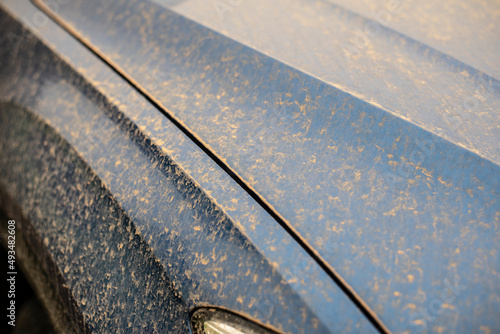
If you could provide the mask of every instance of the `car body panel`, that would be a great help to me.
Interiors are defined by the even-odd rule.
[[[186,332],[190,309],[213,305],[237,312],[265,325],[290,333],[359,332],[375,332],[374,328],[352,302],[293,238],[279,225],[209,157],[131,86],[69,34],[48,19],[42,26],[31,19],[42,13],[28,1],[2,1],[1,29],[22,37],[13,41],[6,35],[2,36],[0,79],[0,96],[2,103],[1,185],[7,197],[20,206],[53,261],[90,331]],[[22,26],[12,18],[22,21]]]
[[[499,89],[494,70],[484,73],[418,41],[383,26],[380,36],[371,39],[370,47],[346,59],[341,46],[349,40],[349,32],[371,21],[343,9],[320,2],[291,2],[293,21],[279,14],[284,4],[247,4],[256,13],[268,13],[270,19],[262,24],[251,24],[251,16],[234,16],[224,33],[238,40],[232,40],[182,16],[147,1],[73,1],[53,13],[106,58],[115,69],[122,71],[159,102],[165,111],[193,133],[274,210],[342,277],[391,330],[464,331],[499,328],[499,303],[498,296],[499,240]],[[175,2],[173,9],[212,27],[221,25],[200,19],[215,15],[202,6],[189,6],[189,2]],[[266,20],[263,14],[253,16],[255,20]],[[324,44],[327,37],[334,41],[332,45]]]

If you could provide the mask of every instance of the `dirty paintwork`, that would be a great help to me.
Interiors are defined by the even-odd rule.
[[[107,66],[51,21],[41,29],[26,19],[24,29],[10,17],[20,13],[31,18],[38,10],[28,2],[13,1],[1,4],[8,9],[1,11],[1,30],[25,36],[23,43],[14,45],[4,34],[1,40],[0,92],[1,108],[1,187],[24,211],[60,272],[89,329],[96,332],[186,332],[189,310],[206,305],[229,309],[263,324],[288,333],[375,332],[374,328],[353,303],[295,241],[217,165],[156,109]]]
[[[498,129],[494,124],[498,124],[500,63],[500,2],[485,0],[412,1],[404,0],[305,0],[276,0],[271,3],[265,0],[242,1],[222,12],[213,9],[213,2],[201,0],[187,0],[170,5],[168,0],[155,0],[176,12],[256,50],[364,100],[485,157],[499,162]]]
[[[460,48],[451,48],[449,43],[440,50],[424,43],[422,36],[409,37],[389,27],[379,26],[381,32],[356,52],[349,46],[351,31],[368,26],[372,21],[334,5],[319,1],[290,2],[293,20],[288,20],[283,3],[257,6],[252,2],[233,2],[274,18],[263,24],[250,24],[262,16],[241,14],[224,18],[233,24],[227,26],[205,19],[214,13],[189,1],[175,2],[172,7],[183,16],[146,1],[73,1],[66,6],[60,6],[55,14],[160,102],[165,111],[178,119],[244,180],[332,266],[391,330],[398,332],[500,331],[498,275],[500,162],[499,111],[498,53],[489,51],[485,62],[464,63],[471,55],[461,57]],[[188,16],[237,40],[232,40],[184,17]],[[352,53],[346,59],[345,48]]]
[[[77,314],[72,314],[72,321],[78,332],[124,332],[129,329],[162,333],[186,331],[185,320],[187,309],[177,290],[146,244],[141,238],[130,220],[96,176],[71,147],[52,129],[31,113],[12,104],[2,103],[0,116],[2,133],[1,180],[2,189],[8,189],[8,194],[27,211],[27,215],[38,234],[38,238],[48,251],[46,262],[52,260],[56,264],[54,277],[60,272],[64,278],[63,284],[69,286],[73,298],[64,301],[69,310],[74,299],[85,319],[80,319]],[[170,322],[157,322],[162,318],[170,318]]]
[[[69,2],[57,7],[56,13],[160,101],[167,111],[179,119],[246,181],[318,251],[393,331],[498,331],[498,278],[499,102],[496,60],[468,65],[456,50],[445,47],[440,51],[393,30],[381,27],[382,32],[347,60],[342,49],[350,47],[349,33],[371,21],[336,6],[316,1],[290,2],[291,11],[298,9],[293,20],[277,23],[246,25],[241,16],[225,16],[233,24],[223,33],[274,58],[267,56],[151,3],[140,1]],[[170,137],[166,121],[149,109],[137,108],[142,98],[120,85],[102,65],[59,34],[50,34],[49,25],[37,30],[65,58],[127,116],[125,129],[136,134],[135,138],[150,138],[157,148],[175,160],[220,207],[266,258],[281,250],[272,263],[325,327],[356,330],[345,319],[354,319],[354,325],[364,324],[348,300],[327,304],[333,297],[311,298],[338,291],[314,264],[292,266],[296,256],[285,257],[292,240],[268,232],[273,222],[263,210],[233,186],[228,188],[217,165],[210,165],[202,151],[183,156],[189,141],[179,136]],[[146,223],[149,211],[143,206],[160,207],[150,176],[143,180],[149,189],[139,197],[120,180],[138,175],[112,172],[134,161],[104,159],[99,134],[115,127],[101,127],[82,118],[80,134],[69,125],[80,114],[68,111],[66,117],[49,114],[55,97],[75,95],[76,91],[58,83],[48,83],[43,94],[36,95],[37,86],[26,86],[34,91],[17,98],[23,106],[43,106],[38,112],[71,142],[117,197],[155,252],[168,264],[158,231]],[[210,14],[199,5],[197,15],[189,4],[195,1],[175,1],[175,10],[204,24],[199,17]],[[275,314],[260,318],[259,312],[239,306],[235,307],[268,323],[282,323]],[[254,7],[275,17],[281,6]],[[19,87],[12,83],[5,96],[15,97]],[[5,1],[22,13],[23,2]],[[78,143],[81,138],[90,138],[91,144]],[[32,96],[47,96],[43,104]],[[313,279],[297,279],[302,273]],[[135,172],[143,167],[132,164]],[[145,155],[154,160],[157,153]],[[333,44],[323,43],[328,36]],[[282,31],[269,29],[272,24]]]
[[[346,281],[392,331],[494,331],[500,329],[498,286],[499,256],[499,117],[498,54],[489,52],[486,63],[476,62],[478,69],[460,60],[460,48],[444,47],[441,51],[385,26],[360,52],[345,58],[342,42],[349,43],[349,32],[369,24],[369,20],[336,6],[316,1],[289,3],[295,11],[292,21],[278,14],[284,6],[240,4],[265,12],[275,18],[267,25],[245,25],[245,21],[260,15],[225,17],[234,23],[223,32],[276,58],[267,56],[148,1],[75,1],[58,9],[56,14],[160,102],[166,111],[181,121],[276,210]],[[186,1],[174,3],[174,10],[210,26],[200,18],[214,14]],[[335,42],[325,45],[326,37]],[[270,34],[259,33],[261,28]],[[288,28],[298,35],[287,33]]]

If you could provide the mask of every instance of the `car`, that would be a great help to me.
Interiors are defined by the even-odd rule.
[[[0,0],[0,207],[4,213],[1,228],[9,262],[5,271],[13,280],[25,274],[55,332],[140,333],[323,333],[496,332],[500,330],[499,184],[500,176],[499,6],[494,3],[374,1],[154,0]],[[22,313],[12,294],[7,324],[12,329]]]

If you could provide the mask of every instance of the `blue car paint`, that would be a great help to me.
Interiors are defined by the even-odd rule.
[[[65,279],[65,283],[91,331],[135,331],[143,329],[160,333],[185,331],[189,312],[194,307],[215,305],[243,314],[259,322],[283,331],[294,333],[376,331],[356,307],[294,240],[221,169],[162,115],[101,61],[53,23],[47,23],[51,33],[35,37],[14,24],[4,12],[2,22],[16,35],[25,37],[26,43],[13,45],[8,38],[3,37],[0,95],[2,100],[31,111],[10,106],[3,108],[2,185],[13,202],[19,203]],[[8,9],[31,17],[37,10],[29,3],[11,2]],[[50,45],[63,57],[72,61],[68,65],[43,44]],[[16,142],[25,145],[20,155]],[[114,203],[106,209],[106,200]]]
[[[361,60],[336,72],[321,66],[330,54],[317,52],[329,49],[320,44],[311,57],[296,61],[282,62],[258,53],[171,12],[145,2],[110,2],[97,5],[91,2],[62,4],[56,13],[141,85],[189,129],[198,136],[302,235],[354,289],[393,331],[455,331],[498,330],[498,309],[496,276],[498,266],[498,85],[497,79],[393,31],[386,31],[372,42],[377,45],[371,53],[362,53]],[[352,27],[369,21],[338,8],[331,11],[342,27]],[[469,96],[478,95],[480,91],[481,110],[463,111]],[[372,52],[388,52],[387,60],[381,62]],[[379,85],[386,83],[399,87],[390,92]],[[290,38],[287,50],[293,50],[296,40]],[[314,74],[309,75],[292,67]]]
[[[288,64],[258,52],[170,11],[145,1],[116,1],[99,4],[89,1],[76,1],[59,9],[56,15],[160,102],[161,106],[194,133],[273,209],[344,279],[391,330],[458,331],[499,328],[497,295],[499,203],[498,110],[500,106],[497,79],[439,51],[387,28],[373,41],[370,52],[362,52],[357,62],[345,63],[339,74],[326,59],[330,46],[318,43],[311,57],[294,50],[293,36],[284,31],[284,52],[278,53],[281,41],[274,40],[260,45],[263,51],[283,56],[289,50]],[[340,32],[328,30],[332,38],[345,38],[344,30],[369,21],[355,14],[326,5],[319,8],[334,16]],[[296,22],[312,22],[307,13],[299,13]],[[233,34],[251,46],[251,39]],[[270,3],[267,8],[273,13],[279,9]],[[381,84],[398,88],[387,91]],[[333,59],[340,59],[340,55],[332,52]],[[308,75],[293,66],[314,74]],[[282,21],[284,27],[293,23]],[[248,26],[250,32],[259,30]]]

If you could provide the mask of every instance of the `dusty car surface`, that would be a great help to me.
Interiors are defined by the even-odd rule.
[[[492,0],[456,1],[233,0],[0,0],[0,207],[5,216],[1,224],[5,244],[15,234],[15,265],[27,276],[56,332],[139,333],[494,333],[500,331],[500,203],[500,5]]]

